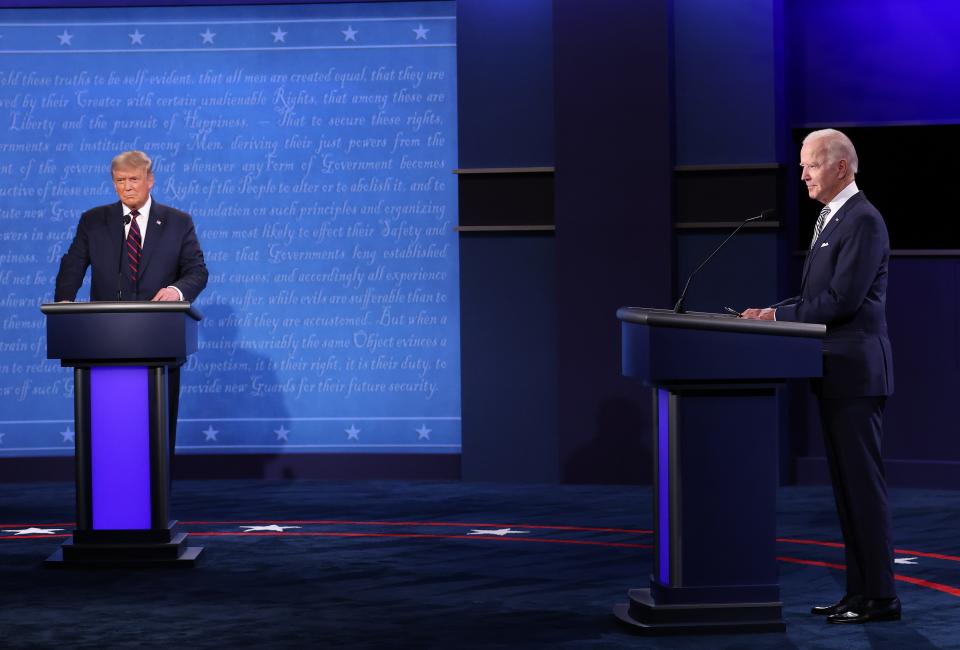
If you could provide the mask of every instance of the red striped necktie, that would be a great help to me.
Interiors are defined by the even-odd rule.
[[[142,238],[137,219],[140,213],[136,210],[132,210],[129,214],[131,218],[130,227],[126,241],[128,264],[130,269],[132,282],[136,284],[138,277],[139,265],[142,253]]]

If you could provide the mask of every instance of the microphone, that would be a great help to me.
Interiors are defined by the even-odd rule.
[[[121,234],[120,253],[118,268],[118,283],[117,300],[118,302],[122,301],[123,262],[125,255],[125,244],[126,238],[122,230]],[[128,214],[123,217],[123,224],[125,228],[131,221],[132,217]]]
[[[688,289],[693,278],[716,254],[736,233],[748,223],[768,219],[776,214],[775,209],[767,209],[762,211],[759,215],[746,219],[714,249],[712,253],[691,273],[687,280],[682,292],[673,309],[674,313],[686,313],[683,305]]]

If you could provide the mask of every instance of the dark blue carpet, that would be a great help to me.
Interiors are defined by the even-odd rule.
[[[960,545],[957,541],[960,492],[892,491],[898,557],[908,563],[897,565],[904,621],[848,628],[828,625],[807,613],[811,604],[829,602],[843,593],[842,553],[836,546],[811,543],[840,541],[829,488],[784,488],[779,494],[780,565],[787,634],[646,638],[626,634],[609,613],[614,603],[626,601],[627,588],[646,586],[650,569],[650,492],[647,488],[602,486],[533,486],[411,482],[213,481],[177,483],[174,488],[174,514],[205,552],[200,568],[184,570],[53,571],[40,566],[64,539],[42,533],[29,536],[0,531],[0,648],[190,648],[235,646],[385,648],[894,648],[899,649],[960,648]],[[73,489],[71,484],[0,484],[0,530],[68,528],[73,519]],[[526,531],[476,535],[473,530]],[[245,532],[251,526],[280,528]]]

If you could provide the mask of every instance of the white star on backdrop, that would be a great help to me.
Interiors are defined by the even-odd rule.
[[[358,434],[361,430],[356,428],[354,424],[351,424],[351,428],[343,430],[348,434],[347,439],[350,440],[359,440]]]
[[[500,537],[513,534],[526,534],[530,531],[513,530],[510,528],[502,528],[500,529],[474,529],[467,533],[469,535],[492,535]]]
[[[128,34],[128,35],[131,40],[131,45],[142,45],[145,34],[142,33],[141,34],[137,28],[134,33]]]
[[[895,564],[910,565],[917,565],[916,557],[906,557],[902,558],[895,558]]]
[[[288,436],[290,430],[286,429],[283,425],[278,429],[273,431],[277,437],[277,441],[283,440],[284,441],[289,441]]]
[[[217,441],[217,435],[219,431],[215,429],[211,425],[206,429],[201,432],[206,436],[204,441]]]
[[[429,435],[432,431],[432,429],[428,429],[423,423],[420,428],[414,430],[418,433],[418,440],[430,440],[430,435]]]
[[[51,529],[30,527],[26,529],[10,530],[3,530],[4,533],[12,533],[15,535],[25,535],[46,534],[51,535],[57,533],[55,532],[66,530],[64,529]]]
[[[60,45],[65,45],[69,46],[73,44],[71,42],[74,35],[68,33],[66,29],[65,29],[62,34],[56,36],[58,37]]]
[[[202,44],[214,44],[214,38],[216,35],[216,33],[211,32],[208,27],[205,32],[199,34],[203,40],[202,39]]]
[[[261,526],[239,526],[247,530],[242,531],[245,532],[268,531],[275,532],[284,532],[285,529],[302,528],[299,526],[291,526],[269,525],[263,525]]]
[[[359,31],[354,29],[349,24],[347,30],[340,30],[344,35],[344,41],[352,41],[356,42],[356,35]]]
[[[63,442],[69,442],[73,443],[74,441],[75,432],[71,430],[71,426],[68,426],[65,431],[61,431],[60,434],[63,438]]]
[[[427,40],[427,33],[431,30],[428,28],[424,28],[421,23],[417,28],[412,29],[416,35],[416,40],[421,40],[419,39]]]
[[[288,32],[282,31],[279,25],[276,30],[270,34],[274,37],[274,43],[280,42],[285,43],[285,37]]]

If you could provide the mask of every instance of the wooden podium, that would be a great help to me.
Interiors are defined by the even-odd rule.
[[[94,302],[43,304],[40,309],[47,316],[47,357],[74,369],[75,464],[76,470],[76,527],[71,537],[46,562],[47,566],[194,566],[203,548],[187,546],[187,534],[176,530],[176,522],[169,519],[168,368],[180,366],[197,348],[197,323],[203,316],[187,302]]]
[[[823,325],[746,320],[726,315],[694,313],[679,314],[666,310],[621,307],[622,373],[653,387],[654,533],[653,573],[647,588],[629,590],[629,602],[615,606],[614,615],[637,632],[650,634],[764,631],[784,631],[776,555],[776,512],[778,420],[776,386],[789,378],[821,377]]]

